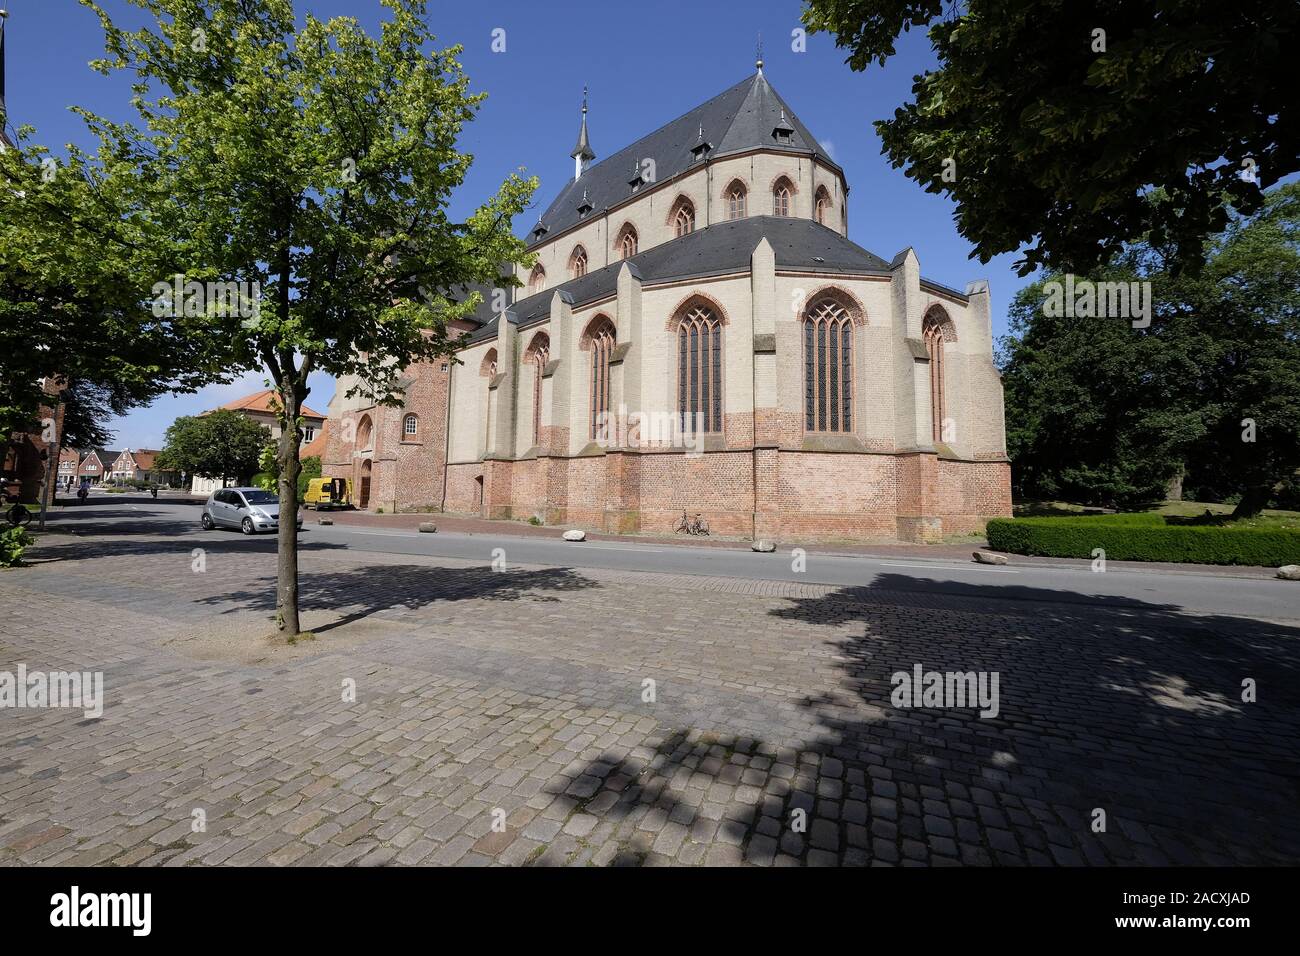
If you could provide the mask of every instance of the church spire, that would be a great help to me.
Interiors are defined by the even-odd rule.
[[[575,181],[580,178],[590,161],[596,158],[595,154],[590,145],[588,136],[587,123],[587,87],[584,85],[581,126],[577,144],[571,154],[575,161]]]
[[[762,76],[764,64],[762,53],[762,46],[761,31],[758,35],[756,46],[756,60],[755,64],[758,75]]]

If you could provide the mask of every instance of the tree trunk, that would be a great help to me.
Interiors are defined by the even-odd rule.
[[[1259,514],[1267,505],[1274,491],[1274,486],[1270,484],[1250,487],[1243,494],[1231,517],[1235,519],[1253,517]]]
[[[302,399],[295,382],[280,385],[281,417],[281,434],[278,440],[277,456],[280,470],[278,490],[279,504],[277,581],[277,628],[290,637],[296,637],[300,632],[298,598],[297,497],[297,482],[301,467],[296,423]]]

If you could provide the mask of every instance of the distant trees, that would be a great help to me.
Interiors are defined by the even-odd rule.
[[[1207,245],[1205,269],[1198,275],[1173,275],[1165,258],[1150,246],[1133,247],[1097,277],[1150,282],[1155,309],[1150,327],[1137,328],[1118,318],[1050,317],[1044,309],[1044,284],[1060,277],[1052,274],[1019,293],[1011,309],[1011,335],[1002,341],[1000,359],[1006,396],[1007,438],[1017,494],[1120,506],[1163,498],[1169,480],[1182,476],[1186,496],[1237,502],[1237,516],[1253,515],[1268,505],[1294,503],[1300,493],[1300,184],[1289,184],[1271,191],[1261,212],[1238,221]]]
[[[158,458],[158,467],[223,481],[233,478],[242,483],[248,480],[258,469],[260,455],[272,439],[268,428],[235,411],[219,410],[204,415],[177,418],[165,433],[164,446]]]

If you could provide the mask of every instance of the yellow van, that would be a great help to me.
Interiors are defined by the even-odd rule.
[[[303,506],[320,510],[328,510],[332,508],[351,508],[352,485],[349,479],[323,477],[310,479],[303,501]]]

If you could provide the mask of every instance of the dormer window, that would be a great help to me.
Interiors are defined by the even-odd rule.
[[[594,207],[588,198],[586,190],[584,190],[583,196],[581,201],[577,208],[580,218],[585,218],[585,216],[591,212]]]
[[[690,149],[694,161],[699,161],[706,157],[712,148],[711,144],[704,139],[704,134],[702,124],[699,128],[697,142]]]
[[[634,161],[634,165],[633,176],[628,182],[633,193],[637,192],[643,183],[643,178],[641,166],[638,162]]]
[[[533,229],[531,234],[534,240],[538,240],[545,235],[548,229],[540,220]]]
[[[779,121],[773,130],[773,136],[778,144],[788,145],[792,142],[792,138],[795,131],[788,123],[785,116],[784,110],[782,108]]]

